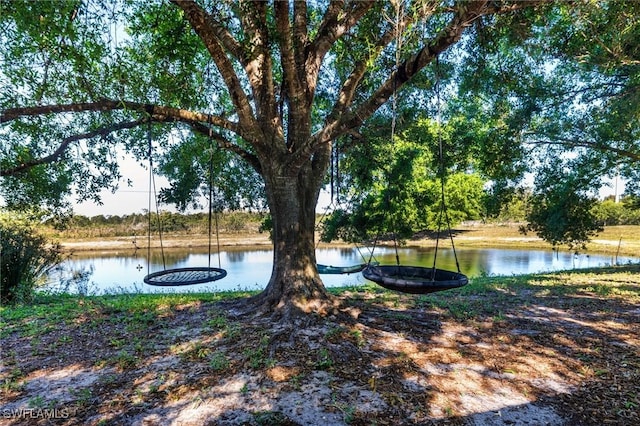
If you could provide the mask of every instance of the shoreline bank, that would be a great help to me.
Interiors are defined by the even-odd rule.
[[[521,249],[552,249],[551,245],[534,235],[524,235],[519,232],[517,225],[475,225],[458,227],[452,231],[456,247],[508,248]],[[577,250],[582,253],[597,253],[618,254],[622,256],[638,256],[640,252],[640,226],[609,227],[587,244],[586,250]],[[75,252],[115,251],[131,249],[148,250],[148,236],[125,236],[91,238],[59,239],[63,252]],[[222,233],[217,240],[213,235],[211,242],[212,247],[239,250],[260,247],[271,247],[272,243],[268,234],[248,231],[240,233]],[[169,234],[163,237],[162,246],[167,249],[187,249],[209,247],[209,240],[206,235],[178,234]],[[437,240],[431,235],[418,235],[404,242],[405,247],[434,247]],[[331,247],[348,247],[354,245],[347,242],[318,243],[318,248]],[[155,235],[151,240],[151,249],[161,247],[160,240]],[[440,235],[440,244],[449,244],[448,235]],[[377,243],[382,246],[393,245],[391,240]],[[560,250],[567,251],[567,246],[560,246]]]

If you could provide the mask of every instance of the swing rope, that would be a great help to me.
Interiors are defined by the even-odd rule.
[[[330,157],[330,203],[326,207],[323,212],[315,227],[316,232],[317,231],[321,230],[322,225],[325,221],[330,212],[333,208],[337,206],[334,202],[335,191],[334,187],[335,183],[334,178],[334,147],[332,146]],[[315,244],[315,249],[317,250],[321,241],[319,237]]]
[[[151,136],[151,119],[149,119],[147,134],[148,156],[150,165],[149,170],[149,175],[148,194],[149,192],[148,203],[147,215],[148,221],[147,234],[147,275],[151,274],[150,273],[151,255],[151,239],[152,219],[151,215],[152,203],[152,199],[150,195],[152,192],[152,181],[153,177],[152,166],[152,162],[151,155],[152,157]]]
[[[149,164],[149,194],[153,193],[154,197],[156,213],[156,217],[158,228],[159,238],[163,268],[166,269],[166,261],[163,244],[163,231],[156,194],[156,189],[155,176],[153,172],[153,162],[152,131],[152,109],[148,110],[149,118],[147,125],[147,140]],[[152,221],[152,203],[151,196],[149,196],[148,209],[148,243],[147,247],[148,253],[147,274],[149,274],[150,263],[151,259],[151,243]]]
[[[211,235],[212,231],[212,207],[213,189],[212,184],[213,162],[213,150],[210,142],[209,168],[209,172],[208,199],[209,203],[208,214],[208,267],[211,267],[211,245],[212,239]]]
[[[436,56],[435,69],[435,78],[436,76],[435,86],[437,110],[436,115],[437,134],[439,155],[439,166],[441,189],[440,193],[441,199],[441,206],[438,218],[438,228],[436,238],[436,242],[432,269],[435,271],[442,225],[442,218],[445,217],[449,237],[451,244],[458,273],[461,272],[453,237],[450,220],[446,203],[445,189],[446,177],[446,168],[445,164],[441,125],[441,108],[440,85],[440,75],[439,58]],[[433,276],[435,280],[435,272]]]
[[[341,207],[340,192],[339,151],[337,145],[333,145],[331,150],[330,161],[330,203],[325,209],[316,226],[316,230],[320,229],[323,223],[328,215],[330,210]],[[362,259],[364,263],[348,266],[336,266],[317,264],[317,267],[320,274],[348,274],[361,271],[372,263],[373,252],[368,261],[356,243],[355,248]],[[319,238],[315,245],[316,251],[321,243]]]
[[[343,202],[341,200],[341,191],[340,156],[340,150],[338,145],[336,144],[334,151],[335,153],[332,157],[331,165],[332,169],[332,180],[331,178],[332,186],[331,193],[335,193],[335,206],[339,208],[343,206]],[[368,260],[363,253],[358,243],[354,243],[354,246],[361,258],[366,265],[375,264],[380,264],[375,259],[373,251],[370,251]],[[354,191],[346,202],[346,206],[351,206],[354,204],[354,200],[357,195]],[[333,186],[334,184],[333,171],[335,171],[335,191]],[[333,194],[332,197],[332,205],[334,205],[333,200]]]
[[[213,153],[211,129],[209,129],[210,145],[209,177],[208,181],[209,191],[208,237],[209,241],[208,248],[208,267],[191,267],[167,269],[162,238],[162,224],[160,220],[160,214],[158,206],[155,178],[153,172],[151,125],[152,108],[149,112],[150,119],[148,125],[147,136],[150,170],[149,187],[148,254],[147,273],[143,281],[147,284],[157,286],[175,286],[200,284],[218,280],[223,278],[228,274],[225,270],[221,268],[219,232],[217,212],[212,216],[213,198]],[[156,203],[156,214],[158,218],[158,223],[163,264],[163,270],[150,273],[151,253],[151,229],[152,225],[151,214],[152,205],[151,200],[152,193]],[[211,247],[212,217],[215,216],[216,235],[218,246],[218,268],[211,267]]]
[[[402,14],[402,1],[398,1],[394,3],[395,7],[395,15],[393,23],[395,28],[395,40],[396,44],[395,53],[395,67],[391,77],[392,81],[391,112],[390,141],[392,145],[394,144],[397,122],[397,81],[396,77],[400,67],[401,56],[402,38],[400,30]],[[394,250],[396,262],[396,266],[400,268],[400,258],[398,248],[396,227],[394,221],[394,215],[392,215],[391,222],[391,232],[394,246]],[[370,264],[382,232],[382,228],[379,228],[374,239],[368,263]],[[391,201],[388,192],[385,197],[386,210],[391,212]],[[391,182],[386,183],[390,185]]]
[[[436,80],[438,107],[438,135],[441,182],[441,209],[438,221],[439,222],[433,268],[414,266],[401,266],[399,257],[395,226],[392,220],[396,265],[368,266],[362,273],[365,278],[378,284],[388,289],[413,294],[424,294],[461,287],[468,284],[468,278],[461,273],[454,247],[454,251],[458,273],[435,268],[443,214],[445,216],[453,247],[453,237],[445,201],[445,171],[443,145],[440,130],[440,111],[439,84]],[[401,35],[400,31],[401,13],[401,0],[395,3],[396,9],[396,69],[392,75],[393,81],[391,133],[391,142],[394,143],[397,115],[397,84],[396,77],[400,67]],[[374,242],[374,250],[378,239],[379,233]],[[387,204],[391,201],[387,195]],[[438,64],[436,56],[436,65]]]
[[[211,114],[208,115],[209,129],[209,149],[210,153],[209,162],[209,177],[208,181],[209,197],[208,228],[208,266],[211,267],[211,251],[212,241],[211,237],[212,229],[212,218],[214,186],[213,175],[213,159],[214,153],[211,120]],[[221,268],[220,244],[219,233],[219,227],[217,209],[216,209],[213,215],[214,216],[216,236],[218,264],[218,268]]]
[[[397,122],[397,80],[396,76],[399,71],[401,58],[402,40],[401,27],[401,20],[403,17],[403,6],[401,1],[397,1],[395,4],[396,8],[395,25],[396,38],[395,59],[395,70],[393,74],[392,114],[391,129],[391,140],[392,146],[395,142],[395,137]],[[397,240],[396,225],[394,222],[395,214],[392,217],[392,230],[396,262],[396,266],[400,267],[400,260]],[[387,195],[387,204],[390,205],[390,201]]]

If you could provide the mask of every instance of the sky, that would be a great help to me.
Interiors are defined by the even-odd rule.
[[[118,190],[114,193],[105,189],[101,192],[102,206],[89,201],[79,204],[74,204],[73,209],[75,214],[91,217],[98,215],[115,215],[120,216],[135,213],[141,213],[149,208],[149,172],[134,159],[127,157],[120,163],[122,178]],[[322,191],[316,211],[324,212],[331,199],[328,192]],[[168,186],[168,181],[160,176],[155,176],[156,189],[158,193],[162,187]],[[161,205],[159,209],[175,211],[172,205]],[[152,197],[152,210],[156,210],[155,203]],[[131,180],[131,186],[127,186],[127,180]],[[193,213],[196,211],[188,210],[187,212]]]
[[[116,215],[120,216],[135,213],[141,213],[147,210],[149,205],[149,179],[148,170],[143,167],[135,160],[128,158],[121,163],[121,172],[123,176],[119,189],[114,193],[104,190],[101,194],[103,205],[99,205],[89,202],[74,205],[74,213],[90,217],[98,215]],[[322,191],[316,211],[323,214],[330,202],[330,194],[326,191]],[[600,198],[616,194],[616,180],[608,180],[609,185],[600,189]],[[168,184],[167,180],[159,176],[155,177],[157,191]],[[624,190],[624,182],[618,181],[617,186],[617,193],[621,194]],[[171,205],[160,206],[161,210],[175,210]],[[127,187],[127,179],[131,179],[132,185]],[[152,210],[155,210],[155,205],[152,199]],[[195,211],[187,211],[192,213]]]
[[[143,168],[137,161],[130,157],[126,157],[120,162],[121,173],[123,176],[119,184],[119,189],[114,193],[108,190],[103,190],[100,194],[103,204],[99,205],[89,201],[73,204],[74,213],[90,217],[98,215],[116,215],[120,216],[135,213],[140,213],[149,208],[149,174],[148,169]],[[156,188],[158,189],[167,184],[166,179],[156,176]],[[131,180],[131,186],[127,186],[127,179]],[[152,209],[155,209],[155,204],[152,204]],[[167,205],[164,210],[169,209]]]

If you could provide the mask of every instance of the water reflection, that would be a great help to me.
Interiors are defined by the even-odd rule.
[[[227,257],[229,262],[235,263],[238,262],[243,262],[245,259],[245,251],[234,251],[232,252],[227,252]]]
[[[269,278],[272,268],[272,251],[263,249],[247,250],[230,250],[220,252],[219,261],[217,252],[212,253],[210,258],[207,251],[164,249],[164,263],[161,251],[152,251],[151,256],[144,250],[116,253],[98,253],[74,255],[64,263],[62,272],[53,273],[51,280],[54,284],[66,279],[71,272],[94,269],[89,278],[93,292],[100,294],[110,290],[154,292],[167,290],[143,284],[143,279],[148,273],[171,268],[206,266],[221,267],[228,271],[227,277],[213,283],[179,287],[169,291],[216,291],[246,289],[253,290],[263,288]],[[616,260],[614,256],[593,254],[576,256],[572,253],[536,250],[470,249],[457,249],[457,256],[461,271],[470,277],[485,275],[516,275],[536,272],[613,265]],[[317,263],[334,266],[346,266],[367,262],[370,251],[366,248],[326,248],[317,250]],[[426,248],[402,248],[397,251],[401,264],[428,267],[433,266],[434,250]],[[365,280],[360,273],[347,275],[323,275],[324,284],[329,287],[364,284]],[[442,269],[457,270],[454,252],[450,249],[439,248],[437,256],[437,267]],[[377,247],[373,259],[383,264],[396,264],[396,253],[394,249]],[[639,258],[619,257],[618,263],[639,262]]]

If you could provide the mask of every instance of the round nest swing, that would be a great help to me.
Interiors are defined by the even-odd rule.
[[[438,231],[434,256],[433,267],[407,266],[401,266],[394,231],[394,246],[396,250],[397,265],[369,266],[362,271],[363,277],[385,288],[405,293],[416,294],[425,294],[457,288],[467,285],[469,280],[460,270],[446,205],[445,188],[446,167],[445,166],[441,133],[440,108],[439,73],[438,57],[436,55],[435,84],[436,100],[438,109],[436,120],[438,125],[437,130],[438,149],[439,153],[441,206],[438,218]],[[443,223],[443,216],[446,222],[458,272],[450,271],[436,268],[436,263],[440,233]],[[391,131],[391,143],[394,139],[396,122],[396,89],[394,85],[392,110]],[[400,69],[399,55],[396,55],[396,70]],[[400,9],[397,10],[399,20]]]
[[[463,273],[439,269],[413,266],[384,265],[382,266],[369,266],[361,272],[365,278],[387,289],[413,294],[426,294],[461,287],[468,284],[468,279]]]
[[[370,265],[377,266],[380,262],[372,262],[368,263],[365,263],[348,266],[335,266],[329,265],[317,264],[317,267],[319,274],[346,274],[357,273],[362,271]]]
[[[205,267],[189,267],[166,269],[164,250],[162,239],[162,230],[157,197],[155,191],[155,182],[153,173],[151,125],[152,121],[151,116],[148,121],[147,134],[149,165],[149,202],[148,217],[149,221],[148,232],[148,240],[147,253],[148,259],[151,259],[151,217],[152,205],[151,188],[153,188],[153,194],[156,204],[156,208],[163,264],[164,269],[160,271],[149,273],[143,278],[143,283],[154,286],[179,286],[201,284],[215,281],[226,277],[227,271],[221,268],[211,267],[211,240],[212,222],[213,174],[213,150],[210,151],[208,188],[209,188],[209,212],[208,219],[209,241],[208,252],[209,266]],[[218,262],[220,265],[220,253],[219,236],[216,213],[216,237],[218,244]],[[148,112],[151,115],[153,111]],[[209,136],[211,139],[211,130]]]
[[[190,267],[186,268],[181,268],[167,269],[152,273],[144,277],[143,281],[147,284],[157,286],[177,286],[199,284],[215,281],[223,278],[227,275],[227,271],[221,268],[207,267]]]
[[[360,264],[348,266],[335,266],[329,265],[317,264],[318,274],[348,274],[360,272],[366,268],[367,264]]]

